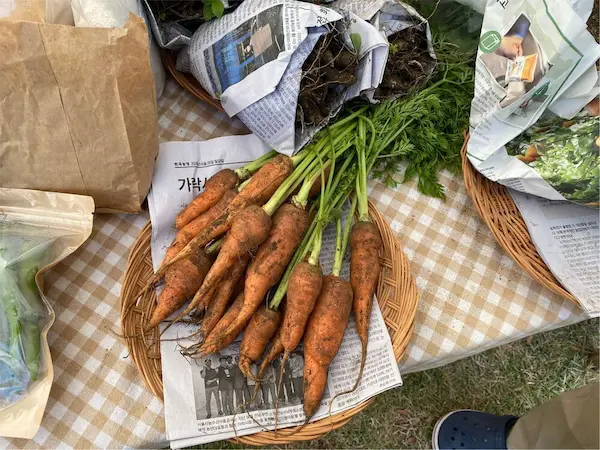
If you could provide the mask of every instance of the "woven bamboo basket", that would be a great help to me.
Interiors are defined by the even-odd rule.
[[[174,53],[170,51],[164,50],[161,53],[162,59],[165,66],[169,72],[177,82],[179,84],[186,90],[200,100],[211,105],[220,111],[224,111],[220,102],[212,97],[207,91],[203,89],[199,82],[193,77],[193,75],[180,72],[176,69],[176,58]]]
[[[372,218],[379,228],[384,245],[381,260],[383,269],[378,283],[377,296],[382,313],[390,334],[396,359],[401,360],[412,334],[417,306],[417,291],[415,282],[411,274],[408,260],[386,221],[370,202],[369,211]],[[140,233],[131,251],[121,293],[121,307],[122,331],[125,336],[140,336],[143,328],[154,308],[156,298],[154,292],[150,292],[140,298],[136,305],[131,305],[136,301],[135,297],[153,273],[150,248],[151,226],[149,222]],[[324,419],[311,423],[298,431],[295,427],[277,432],[261,432],[251,435],[237,438],[231,440],[248,445],[276,445],[299,441],[316,439],[344,425],[356,414],[371,404],[375,398],[371,398],[351,409]],[[145,338],[133,337],[125,338],[131,356],[147,385],[158,398],[163,399],[163,389],[158,328],[146,334]]]
[[[463,174],[466,188],[478,212],[491,231],[497,241],[524,271],[541,284],[556,293],[579,305],[574,296],[567,291],[553,275],[537,251],[524,221],[517,207],[505,186],[488,180],[475,169],[467,158],[466,150],[468,139],[468,135],[461,149]]]

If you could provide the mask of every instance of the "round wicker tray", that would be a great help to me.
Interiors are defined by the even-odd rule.
[[[400,361],[412,335],[417,305],[417,294],[416,285],[410,271],[409,262],[387,223],[373,205],[369,204],[370,215],[379,228],[384,245],[381,261],[383,266],[377,290],[377,296],[382,313],[390,334],[396,358]],[[143,229],[134,244],[130,254],[121,292],[121,307],[122,331],[125,336],[140,336],[143,325],[151,314],[155,306],[155,293],[151,292],[141,297],[137,305],[132,306],[136,295],[153,273],[150,250],[151,226],[149,222]],[[355,415],[373,402],[374,397],[351,409],[310,424],[296,433],[293,427],[277,434],[270,432],[261,432],[232,440],[248,445],[282,444],[297,441],[316,439],[325,434],[344,425]],[[158,330],[155,329],[145,335],[145,339],[131,337],[125,338],[131,356],[147,385],[158,398],[163,399],[163,391]]]
[[[207,91],[203,89],[198,81],[190,74],[179,72],[176,68],[176,58],[174,53],[170,51],[165,50],[161,52],[162,59],[165,66],[174,79],[186,90],[200,100],[211,105],[220,111],[224,111],[220,102],[212,97]]]
[[[506,187],[498,183],[492,182],[479,173],[472,165],[467,157],[466,150],[468,139],[468,135],[461,149],[463,174],[466,188],[478,212],[491,231],[497,241],[510,256],[533,278],[544,286],[578,305],[579,304],[573,295],[568,292],[553,275],[537,251],[529,233],[526,225],[516,205],[512,199]]]

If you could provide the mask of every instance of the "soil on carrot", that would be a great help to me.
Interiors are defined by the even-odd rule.
[[[413,26],[398,32],[389,37],[389,54],[382,82],[375,92],[375,98],[380,99],[403,96],[416,87],[424,83],[430,73],[435,61],[428,52],[427,38],[423,26]]]
[[[338,95],[340,90],[352,85],[357,81],[356,72],[358,65],[357,53],[343,42],[342,31],[335,26],[330,32],[320,38],[311,53],[302,66],[302,72],[296,117],[296,122],[300,127],[311,126],[316,126],[324,122],[332,112],[334,97]]]

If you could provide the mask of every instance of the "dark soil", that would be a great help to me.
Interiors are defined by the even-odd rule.
[[[588,20],[587,25],[589,31],[593,35],[597,42],[600,42],[600,32],[599,9],[599,2],[595,0],[592,12]]]
[[[430,55],[427,48],[427,38],[423,26],[413,26],[396,33],[388,38],[390,45],[389,54],[382,82],[375,92],[375,98],[382,99],[406,95],[411,90],[425,81],[430,73],[435,61]]]
[[[176,23],[193,32],[204,22],[203,13],[204,4],[202,0],[148,0],[148,3],[158,24],[169,24]]]
[[[357,82],[356,72],[358,65],[358,61],[356,53],[342,42],[342,32],[335,27],[330,32],[319,39],[315,47],[303,65],[301,82],[296,115],[296,123],[302,127],[307,126],[316,126],[324,122],[332,111],[334,98],[340,91]]]

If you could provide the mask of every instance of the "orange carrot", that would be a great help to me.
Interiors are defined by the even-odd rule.
[[[243,307],[235,321],[226,332],[226,336],[211,333],[204,343],[202,348],[206,354],[215,352],[223,348],[225,342],[232,342],[246,325],[270,288],[274,286],[281,277],[295,250],[300,243],[308,226],[308,215],[306,211],[291,204],[283,204],[273,217],[273,224],[269,236],[259,248],[255,258],[248,269],[244,288],[245,298]]]
[[[189,298],[193,295],[202,283],[211,265],[212,261],[203,249],[199,249],[195,254],[188,258],[177,263],[166,275],[164,288],[157,300],[157,305],[153,312],[149,322],[145,328],[152,329],[180,308],[185,302]]]
[[[197,249],[204,246],[228,231],[236,214],[248,206],[252,205],[261,204],[266,201],[292,171],[293,167],[292,159],[284,155],[278,155],[261,167],[250,179],[248,183],[229,204],[223,213],[189,242],[176,256],[163,263],[156,273],[152,277],[137,296],[141,295],[151,288],[165,273],[169,266],[187,257]]]
[[[205,190],[196,197],[192,202],[188,204],[186,208],[177,215],[175,222],[176,228],[180,229],[211,208],[220,200],[226,191],[235,188],[240,181],[237,173],[230,169],[222,169],[205,182]]]
[[[374,296],[381,270],[379,255],[382,246],[382,242],[378,228],[371,221],[358,221],[353,226],[350,238],[351,263],[350,268],[350,280],[353,291],[353,307],[357,332],[361,342],[362,353],[359,374],[353,389],[357,387],[362,377],[367,354],[368,330],[372,309]]]
[[[228,190],[223,195],[221,199],[210,209],[196,218],[180,229],[171,245],[167,251],[163,262],[168,262],[174,257],[197,235],[205,228],[213,222],[222,213],[237,194],[235,190]]]
[[[264,373],[267,368],[275,359],[279,355],[283,352],[283,346],[280,339],[281,329],[280,327],[271,344],[271,346],[265,355],[262,360],[259,368],[255,377],[254,375],[248,377],[256,382],[253,398],[255,398],[260,386],[261,381]]]
[[[265,349],[268,343],[278,329],[281,319],[281,312],[270,309],[263,305],[253,315],[249,323],[244,332],[244,336],[240,348],[240,354],[239,367],[244,376],[254,378],[250,366],[259,360]]]
[[[311,264],[306,261],[301,261],[295,266],[290,275],[287,293],[286,307],[284,313],[281,329],[281,341],[286,353],[292,352],[298,345],[304,333],[306,325],[322,287],[323,282],[323,278],[320,266]]]
[[[314,415],[320,404],[327,382],[328,368],[340,348],[348,322],[352,306],[352,299],[353,295],[350,283],[334,275],[324,277],[322,289],[307,325],[304,337],[304,355],[305,359],[304,372],[304,410],[307,421]]]
[[[242,307],[244,300],[244,292],[242,291],[235,299],[226,312],[216,324],[211,332],[219,333],[224,332],[235,319],[239,313]]]
[[[236,264],[227,278],[221,281],[207,309],[201,324],[201,331],[204,336],[208,335],[223,316],[227,308],[227,306],[237,286],[244,275],[248,264],[251,258],[251,254],[244,254]]]
[[[207,306],[218,284],[243,256],[251,253],[268,238],[271,227],[271,218],[260,206],[251,205],[236,215],[233,220],[229,232],[226,236],[218,256],[208,272],[190,304],[173,323],[196,308],[203,308]]]

